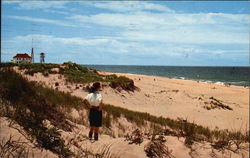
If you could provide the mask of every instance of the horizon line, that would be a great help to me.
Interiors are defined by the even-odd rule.
[[[248,65],[241,65],[243,66],[239,65],[128,65],[122,64],[120,65],[116,64],[118,65],[114,64],[115,65],[111,64],[81,64],[79,65],[84,65],[89,66],[87,65],[100,66],[162,66],[177,67],[250,67],[250,65],[246,66]]]
[[[87,65],[100,66],[162,66],[177,67],[250,67],[250,63],[249,65],[147,65],[143,64],[139,65],[138,63],[138,65],[132,64],[87,64],[79,63],[71,61],[66,61],[69,62],[75,63],[80,65],[84,65],[89,66]],[[43,64],[62,64],[67,62],[55,63],[57,62],[55,62],[47,62]],[[0,63],[13,63],[10,61],[3,61]],[[39,62],[34,62],[37,63],[41,63]]]

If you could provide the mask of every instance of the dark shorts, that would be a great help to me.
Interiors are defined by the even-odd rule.
[[[89,114],[89,119],[90,125],[91,127],[95,126],[96,127],[100,127],[102,124],[102,111],[96,110],[98,109],[91,108]]]

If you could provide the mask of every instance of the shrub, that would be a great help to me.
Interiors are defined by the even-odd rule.
[[[128,78],[123,76],[120,76],[111,80],[110,86],[115,89],[120,88],[127,91],[134,91],[136,88],[134,84],[134,81]]]
[[[0,67],[8,67],[9,68],[14,66],[18,66],[18,64],[16,63],[11,62],[8,62],[4,63],[0,63]]]
[[[49,74],[54,74],[58,72],[50,70],[53,68],[59,68],[59,72],[58,73],[63,75],[66,77],[66,81],[68,82],[84,84],[86,83],[101,82],[109,82],[111,87],[115,89],[120,90],[132,91],[136,90],[136,86],[134,84],[133,80],[123,76],[118,77],[115,75],[102,75],[98,73],[98,71],[91,70],[75,63],[70,62],[66,62],[61,65],[61,66],[57,64],[42,64],[38,63],[26,64],[18,64],[21,70],[26,70],[25,73],[29,75],[32,75],[39,72],[43,74],[45,77],[49,76]]]
[[[26,72],[24,73],[31,75],[35,74],[33,73],[37,73],[39,72],[43,74],[45,76],[47,76],[52,73],[57,73],[53,71],[50,70],[53,68],[59,68],[59,65],[57,64],[52,64],[48,63],[44,64],[38,63],[21,63],[23,64],[18,64],[19,68],[22,70],[26,70]]]

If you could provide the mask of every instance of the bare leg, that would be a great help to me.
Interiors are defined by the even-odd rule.
[[[94,138],[97,142],[98,138],[99,127],[95,127],[94,130]]]
[[[97,133],[97,135],[99,131],[99,127],[94,127],[94,133]]]
[[[92,139],[93,132],[95,131],[95,127],[91,126],[93,127],[90,127],[89,135],[89,139]]]
[[[93,126],[91,126],[90,131],[91,132],[93,133],[95,131],[95,127]]]

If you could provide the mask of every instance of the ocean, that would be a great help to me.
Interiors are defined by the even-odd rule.
[[[110,72],[126,73],[146,75],[153,76],[158,76],[172,78],[187,80],[193,80],[197,81],[210,82],[220,84],[225,84],[225,83],[233,85],[241,86],[245,86],[249,87],[250,85],[250,67],[213,67],[179,66],[138,66],[118,65],[83,65],[92,69],[96,69],[101,71]]]

